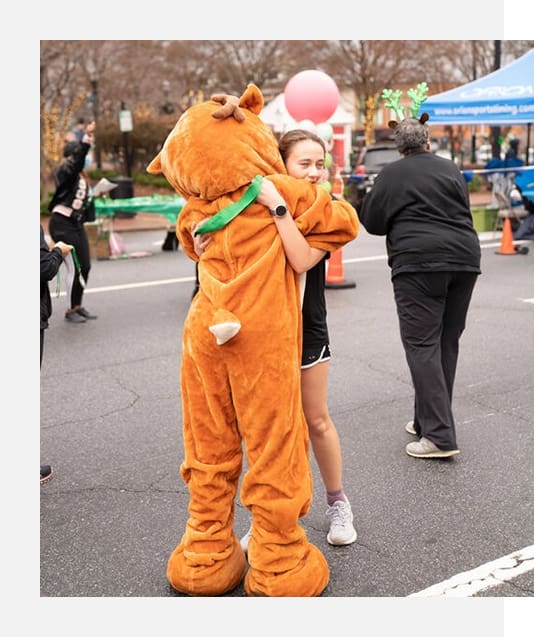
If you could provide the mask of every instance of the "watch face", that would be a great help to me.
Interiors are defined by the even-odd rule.
[[[275,207],[274,211],[274,215],[280,217],[284,216],[287,212],[287,207],[284,205],[279,205]]]

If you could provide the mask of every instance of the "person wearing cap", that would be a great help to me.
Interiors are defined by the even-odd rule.
[[[85,133],[81,141],[67,141],[63,151],[63,161],[56,170],[54,176],[56,190],[48,207],[52,214],[49,223],[49,232],[54,242],[61,241],[74,246],[74,252],[64,260],[67,267],[67,297],[70,302],[64,318],[71,323],[84,323],[89,319],[96,319],[96,316],[82,306],[84,286],[87,282],[91,265],[89,243],[84,223],[95,219],[94,204],[90,184],[84,170],[88,153],[93,143],[96,126],[94,120],[86,126]]]
[[[452,398],[461,336],[465,328],[468,309],[480,269],[481,251],[478,236],[474,230],[466,181],[455,163],[430,152],[428,128],[425,124],[429,116],[424,112],[419,119],[412,117],[388,124],[394,131],[394,138],[402,158],[385,166],[377,177],[372,189],[365,196],[358,212],[361,223],[370,234],[385,236],[389,264],[402,341],[415,393],[413,420],[405,424],[406,431],[419,439],[406,445],[406,454],[418,458],[447,458],[459,453],[452,407]]]

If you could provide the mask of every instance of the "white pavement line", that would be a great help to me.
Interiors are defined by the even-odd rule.
[[[345,264],[364,262],[372,261],[385,260],[387,259],[387,254],[383,254],[381,255],[377,255],[365,257],[357,257],[345,259],[342,259],[342,263]],[[489,243],[480,243],[481,249],[492,248],[500,247],[500,242],[493,242]]]
[[[482,565],[470,571],[458,574],[449,579],[418,592],[408,595],[408,597],[469,597],[485,589],[496,586],[534,569],[534,544],[513,553]]]
[[[117,285],[94,288],[86,289],[84,290],[84,294],[130,289],[178,283],[191,282],[195,282],[195,277],[190,276],[188,277],[184,277],[172,279],[159,280]],[[62,291],[59,295],[61,297],[66,295],[66,291]]]
[[[196,277],[188,277],[151,281],[117,285],[85,289],[84,294],[130,289],[169,284],[177,283],[194,282]],[[341,260],[343,264],[357,263],[384,260],[388,259],[386,254],[363,257],[358,257]],[[487,248],[498,247],[501,243],[493,243],[489,244],[481,244],[481,248]],[[534,299],[520,299],[529,303],[534,303]],[[62,297],[66,296],[66,292],[62,291],[58,296]]]

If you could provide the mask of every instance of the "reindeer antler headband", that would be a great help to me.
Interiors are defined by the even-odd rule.
[[[412,100],[409,109],[410,117],[416,119],[421,105],[427,99],[428,86],[426,82],[422,82],[417,85],[415,89],[411,88],[407,90],[407,94]],[[401,90],[384,89],[381,96],[385,103],[386,107],[394,111],[400,121],[405,118],[405,112],[404,107],[400,105],[400,101],[402,94]],[[419,118],[419,123],[424,124],[429,118],[429,114],[425,112]],[[395,120],[390,120],[387,125],[394,130],[398,125],[399,121]]]

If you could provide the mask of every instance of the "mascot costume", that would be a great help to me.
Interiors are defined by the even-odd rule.
[[[184,322],[181,370],[181,387],[184,457],[179,471],[189,490],[188,520],[181,540],[168,559],[167,577],[174,590],[190,595],[220,596],[243,582],[248,596],[319,596],[329,582],[329,567],[321,551],[309,541],[298,520],[307,514],[312,500],[312,478],[309,460],[307,427],[301,405],[300,378],[300,355],[302,336],[299,277],[287,262],[282,243],[268,208],[255,202],[262,178],[269,175],[310,246],[333,252],[357,236],[359,224],[355,210],[344,200],[333,204],[330,195],[320,187],[288,176],[271,129],[257,117],[263,107],[263,96],[257,87],[250,84],[240,98],[221,94],[186,110],[170,133],[161,150],[146,169],[152,174],[163,174],[176,191],[188,201],[179,214],[176,234],[187,256],[198,262],[200,286]],[[240,499],[252,514],[252,531],[247,558],[233,529],[235,502],[245,454],[247,469],[241,484]],[[192,231],[200,221],[206,222],[199,230],[212,233],[212,240],[200,258],[195,254]]]

